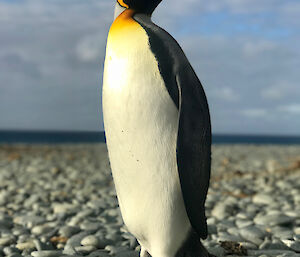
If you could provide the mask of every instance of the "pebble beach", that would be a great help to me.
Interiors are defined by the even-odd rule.
[[[0,256],[15,257],[27,256],[40,257],[77,256],[100,257],[138,257],[139,247],[134,237],[126,230],[121,217],[112,178],[105,144],[67,145],[0,145]],[[207,239],[202,241],[209,252],[217,256],[300,256],[300,146],[259,145],[213,145],[212,172],[210,187],[206,203],[206,211],[209,235]]]

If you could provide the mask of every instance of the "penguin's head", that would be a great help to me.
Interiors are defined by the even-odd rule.
[[[134,10],[140,13],[144,13],[148,15],[151,15],[155,9],[162,0],[117,0],[117,2],[115,12],[115,18],[123,11],[129,8]]]

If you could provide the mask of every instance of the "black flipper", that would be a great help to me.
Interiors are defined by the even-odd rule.
[[[177,76],[177,82],[180,89],[180,111],[177,145],[177,160],[179,176],[186,209],[192,226],[201,238],[205,239],[207,236],[207,228],[205,212],[205,206],[204,206],[209,185],[211,161],[211,129],[209,112],[204,92],[200,83],[192,69],[190,69],[183,74]]]
[[[169,93],[180,114],[179,123],[177,145],[177,160],[179,176],[184,200],[187,213],[193,228],[201,238],[207,238],[207,228],[204,205],[209,184],[211,160],[211,128],[209,110],[205,94],[201,84],[198,78],[182,50],[174,38],[165,31],[153,23],[148,15],[137,13],[134,18],[144,29],[149,37],[149,45],[157,60],[160,72]]]

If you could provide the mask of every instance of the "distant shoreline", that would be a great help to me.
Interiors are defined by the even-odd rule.
[[[63,144],[67,143],[71,144],[86,143],[105,143],[105,135],[103,131],[99,132],[78,132],[56,131],[0,131],[0,143],[6,143],[11,144],[15,143],[38,144]],[[291,145],[300,145],[300,136],[292,136],[260,135],[238,135],[218,134],[214,134],[213,137],[213,144],[266,144]]]

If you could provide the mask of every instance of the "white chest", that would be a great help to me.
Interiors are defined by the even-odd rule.
[[[178,111],[167,91],[158,68],[157,62],[148,45],[147,36],[142,36],[136,45],[123,45],[124,50],[111,48],[108,44],[105,65],[103,91],[103,108],[105,129],[112,171],[122,214],[124,221],[128,228],[149,251],[171,251],[162,248],[168,248],[172,249],[172,245],[180,245],[190,227],[183,202],[177,169],[176,154],[176,146],[178,122]],[[162,243],[167,237],[171,239],[168,243]]]

